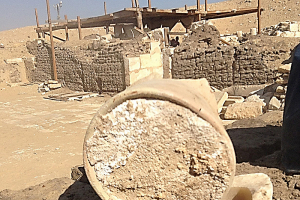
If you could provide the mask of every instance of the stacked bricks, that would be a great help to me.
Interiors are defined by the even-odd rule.
[[[173,59],[172,73],[172,77],[176,79],[194,79],[205,78],[209,81],[210,85],[216,87],[220,88],[224,88],[233,85],[233,72],[232,67],[234,59],[234,49],[231,47],[219,46],[221,47],[212,47],[204,49],[200,48],[196,48],[195,50],[183,51],[175,51]]]
[[[72,90],[82,91],[103,92],[118,92],[123,90],[126,88],[125,79],[124,56],[135,55],[135,56],[150,52],[150,43],[141,43],[133,41],[121,43],[122,42],[116,43],[106,44],[101,41],[93,41],[92,43],[83,45],[79,47],[69,47],[55,46],[55,53],[57,65],[57,72],[59,81],[63,83]],[[35,42],[26,45],[31,48],[29,50],[37,46],[37,50],[31,51],[36,57],[36,66],[34,70],[32,70],[31,76],[31,80],[41,82],[52,79],[53,75],[53,72],[51,60],[51,52],[50,45],[44,42]]]
[[[268,51],[264,50],[260,52],[259,48],[254,45],[246,46],[248,45],[237,46],[235,53],[235,61],[233,65],[233,75],[234,73],[233,81],[234,85],[255,85],[269,83],[274,83],[274,70],[268,67],[267,64],[271,58]]]

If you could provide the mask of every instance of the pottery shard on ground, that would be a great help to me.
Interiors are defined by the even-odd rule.
[[[267,107],[271,110],[276,110],[280,109],[281,105],[281,103],[275,96],[273,97],[272,98],[269,103],[269,107]]]
[[[260,102],[243,102],[241,103],[236,103],[229,105],[224,116],[226,120],[238,119],[254,118],[264,113],[262,111],[263,104]]]
[[[256,173],[254,174],[249,174],[245,175],[235,176],[232,186],[234,188],[248,188],[251,192],[252,196],[252,200],[272,200],[273,196],[273,187],[272,183],[270,179],[266,174],[260,173]]]

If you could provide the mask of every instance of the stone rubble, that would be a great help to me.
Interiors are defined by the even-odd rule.
[[[57,81],[51,80],[49,80],[44,82],[40,84],[39,84],[38,88],[38,92],[40,93],[44,93],[48,92],[52,90],[58,89],[62,87],[62,84]]]
[[[272,26],[264,28],[262,32],[263,34],[273,36],[290,37],[300,37],[299,24],[299,22],[292,21],[286,21],[284,22],[280,22],[279,24]]]

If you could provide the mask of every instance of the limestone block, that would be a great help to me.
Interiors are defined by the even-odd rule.
[[[274,96],[275,97],[272,97],[269,103],[268,108],[271,110],[276,110],[280,109],[281,105],[280,101]]]
[[[273,196],[273,186],[271,180],[266,174],[261,173],[257,173],[255,174],[249,174],[237,176],[234,177],[234,182],[233,180],[232,188],[248,188],[251,192],[252,196],[251,200],[272,200]],[[245,198],[240,198],[243,199],[247,199]]]
[[[48,84],[48,87],[51,89],[56,89],[61,88],[62,85],[58,83],[56,84]]]
[[[282,77],[284,78],[280,77],[276,79],[276,83],[279,84],[287,84],[288,82],[288,77]]]
[[[135,70],[139,70],[141,66],[140,59],[140,57],[126,57],[125,59],[124,57],[124,62],[126,62],[127,63],[129,68],[129,72],[131,72]]]
[[[244,102],[244,98],[240,96],[229,96],[227,100],[225,101],[224,106],[226,106],[236,103],[240,103]]]
[[[54,80],[49,80],[44,82],[46,83],[44,84],[57,84],[59,82]]]
[[[163,68],[161,67],[157,67],[159,68],[153,68],[152,71],[154,73],[157,75],[161,78],[163,78]]]
[[[245,102],[256,102],[261,103],[262,106],[265,106],[266,104],[263,99],[261,99],[259,95],[255,94],[253,95],[252,95],[245,99]]]
[[[283,87],[282,86],[278,86],[276,89],[276,93],[285,93],[285,91]]]
[[[291,62],[290,64],[286,64],[279,67],[278,70],[279,73],[285,73],[289,74],[291,69]]]
[[[215,98],[217,102],[218,112],[219,113],[221,113],[223,106],[228,97],[228,93],[226,92],[216,91],[218,92],[214,92]]]
[[[298,24],[296,23],[292,24],[289,24],[289,31],[293,32],[297,32],[299,29]]]
[[[163,57],[161,53],[155,53],[157,54],[152,54],[150,58],[151,59],[150,63],[150,67],[162,67],[163,63]]]
[[[250,30],[250,34],[253,35],[257,35],[257,29],[255,28],[251,28]]]
[[[130,85],[134,83],[139,80],[148,76],[152,73],[151,70],[147,69],[142,69],[137,72],[131,72],[130,75]]]
[[[150,48],[151,48],[150,52],[151,56],[153,54],[158,54],[156,53],[160,54],[161,53],[160,42],[158,42],[152,41],[150,44]]]
[[[298,31],[296,32],[295,33],[295,37],[300,37],[300,32]]]
[[[24,62],[23,61],[23,59],[21,58],[15,58],[13,59],[7,59],[4,61],[8,64],[16,64]]]
[[[242,31],[237,31],[237,35],[238,37],[242,37],[243,35]]]
[[[262,103],[258,102],[244,102],[240,103],[236,103],[229,105],[224,116],[225,119],[230,120],[237,119],[241,119],[254,118],[262,114],[263,114],[262,109]]]
[[[294,32],[286,31],[284,32],[279,36],[284,37],[294,37],[295,35],[295,33]]]
[[[149,54],[141,54],[140,57],[141,68],[147,68],[153,66],[151,60],[151,55]]]

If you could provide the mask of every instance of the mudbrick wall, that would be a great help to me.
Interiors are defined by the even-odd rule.
[[[177,79],[181,79],[192,78],[190,79],[206,78],[211,85],[220,89],[234,85],[254,85],[274,82],[276,75],[276,66],[282,62],[288,53],[289,51],[284,48],[280,49],[276,48],[277,45],[270,42],[268,43],[264,42],[264,38],[243,38],[240,45],[236,47],[224,45],[220,40],[219,33],[213,26],[205,25],[194,27],[191,34],[180,46],[176,48],[172,59],[172,78]]]
[[[128,84],[125,81],[124,57],[144,53],[148,53],[150,45],[146,44],[140,44],[135,42],[125,43],[120,43],[104,44],[100,41],[89,42],[91,41],[85,41],[77,45],[72,44],[71,46],[63,45],[55,47],[55,53],[57,68],[58,80],[63,83],[72,90],[83,91],[88,91],[99,92],[103,91],[112,92],[118,92],[124,90]],[[36,56],[36,60],[35,67],[27,67],[27,74],[31,74],[31,80],[40,82],[52,79],[53,75],[50,45],[41,40],[38,40],[27,44],[29,52]],[[27,63],[28,66],[31,63]]]

